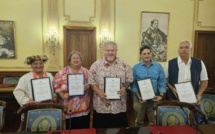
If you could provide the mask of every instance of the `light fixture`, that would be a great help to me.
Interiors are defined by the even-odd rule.
[[[102,48],[104,43],[111,40],[111,38],[110,34],[107,30],[103,30],[105,31],[101,32],[100,37],[100,47]]]
[[[51,47],[52,49],[52,54],[55,55],[56,46],[57,47],[59,47],[59,35],[57,31],[53,26],[47,33],[46,36],[46,43],[47,47]]]

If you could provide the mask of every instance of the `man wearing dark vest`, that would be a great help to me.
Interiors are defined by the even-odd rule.
[[[208,77],[207,73],[206,68],[203,62],[199,59],[191,57],[190,56],[192,45],[192,43],[188,40],[184,40],[179,43],[178,54],[179,52],[179,57],[173,59],[168,62],[164,70],[166,78],[167,78],[167,85],[169,89],[167,91],[167,98],[170,100],[178,100],[176,96],[177,96],[177,93],[174,84],[188,81],[192,81],[191,82],[194,88],[195,93],[197,97],[197,105],[201,104],[200,103],[201,96],[204,91],[207,87],[208,81]]]

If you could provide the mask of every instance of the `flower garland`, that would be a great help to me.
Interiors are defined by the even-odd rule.
[[[36,55],[34,56],[30,56],[26,58],[25,63],[29,65],[30,65],[35,61],[40,60],[44,62],[44,63],[47,62],[48,58],[46,55]]]

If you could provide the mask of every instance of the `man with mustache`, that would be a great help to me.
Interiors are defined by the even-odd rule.
[[[128,126],[126,112],[126,89],[130,84],[133,80],[132,71],[131,67],[128,64],[116,57],[117,53],[117,44],[114,42],[110,41],[105,43],[103,48],[104,56],[104,57],[100,59],[93,63],[94,64],[90,67],[89,78],[89,84],[91,84],[94,92],[93,99],[94,114],[93,115],[93,127],[96,128],[113,128],[126,127]],[[122,97],[118,100],[109,100],[106,95],[104,91],[104,81],[105,77],[120,77],[121,79],[121,89],[119,89],[117,93]]]

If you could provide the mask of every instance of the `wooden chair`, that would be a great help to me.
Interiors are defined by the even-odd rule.
[[[0,131],[1,133],[4,126],[5,117],[6,111],[6,102],[4,101],[0,101]]]
[[[67,127],[65,127],[65,122],[66,106],[56,103],[40,103],[36,104],[30,104],[20,108],[17,113],[21,115],[22,113],[24,115],[24,119],[22,119],[20,127],[18,131],[18,132],[21,131],[40,132],[46,132],[50,130],[63,130]]]
[[[206,114],[208,118],[209,124],[215,124],[215,91],[205,91],[202,95],[200,107],[201,111],[205,114]]]
[[[17,85],[20,78],[21,77],[4,77],[3,80],[3,84],[12,84]]]
[[[195,126],[197,124],[194,117],[194,112],[197,112],[203,116],[203,119],[206,125],[208,122],[206,115],[199,110],[194,105],[187,103],[175,101],[159,101],[161,102],[156,102],[154,106],[155,118],[155,125],[160,126],[168,126],[185,125],[191,125]]]

